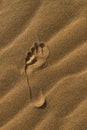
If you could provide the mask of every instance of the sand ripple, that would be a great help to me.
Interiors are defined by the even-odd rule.
[[[9,0],[3,1],[0,1],[0,130],[87,130],[87,2],[79,0],[66,1],[56,0],[15,0],[13,1]],[[48,67],[43,70],[39,71],[33,80],[31,76],[31,81],[33,85],[43,89],[45,95],[47,100],[47,105],[44,109],[39,109],[32,107],[31,102],[30,104],[28,89],[25,75],[20,74],[21,69],[23,69],[24,65],[24,60],[26,53],[30,48],[35,41],[44,42],[48,45],[50,51],[50,55],[48,61]]]

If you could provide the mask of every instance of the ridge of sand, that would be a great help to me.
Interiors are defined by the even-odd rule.
[[[67,0],[63,1],[59,0],[49,0],[36,0],[16,0],[14,1],[8,0],[4,1],[0,1],[0,130],[62,130],[87,130],[87,111],[86,113],[87,105],[87,44],[87,2],[80,0],[73,0],[71,1]],[[35,41],[45,42],[48,46],[50,53],[48,61],[48,67],[38,72],[37,76],[31,77],[31,81],[33,85],[43,89],[44,95],[46,96],[47,104],[46,108],[40,109],[35,109],[29,101],[29,97],[28,88],[25,76],[20,74],[20,70],[24,68],[24,61],[25,55],[33,44]]]
[[[46,111],[44,108],[44,111],[42,110],[41,109],[42,113],[41,111],[42,114],[40,115],[44,114],[54,111],[53,115],[57,116],[56,115],[57,113],[58,117],[61,117],[62,119],[62,115],[66,120],[66,115],[71,115],[74,108],[75,110],[77,106],[78,110],[79,109],[78,104],[83,101],[86,97],[86,89],[87,89],[86,85],[84,81],[85,81],[87,76],[87,72],[85,70],[84,74],[83,72],[79,74],[74,74],[76,75],[69,76],[66,78],[65,78],[56,84],[54,88],[53,87],[53,92],[51,89],[51,93],[48,94],[48,99],[49,103],[47,109],[46,107]],[[19,112],[17,117],[16,115],[14,119],[7,123],[6,128],[10,128],[9,127],[11,123],[13,124],[12,127],[15,123],[13,122],[17,122],[19,124],[21,117],[23,120],[24,116],[27,116],[27,120],[28,119],[28,115],[31,115],[30,112],[31,114],[32,112],[32,116],[29,116],[31,119],[33,115],[34,117],[34,112],[37,111],[36,117],[37,116],[39,116],[37,115],[41,113],[38,113],[38,110],[33,108],[29,105],[23,109],[20,113]],[[58,91],[56,95],[58,97],[59,101],[59,103],[58,101],[56,105],[54,101],[55,99],[52,98],[54,94],[55,94],[57,89],[58,89]],[[68,109],[66,109],[68,105],[69,105],[72,107],[67,110]],[[75,93],[75,91],[75,89],[79,90],[77,93],[77,91]],[[84,82],[84,86],[85,87],[81,88],[81,85],[82,87]],[[33,119],[32,121],[34,124],[35,119]],[[52,109],[48,112],[48,108]],[[71,85],[70,89],[68,86],[71,84]],[[70,100],[69,104],[68,104],[67,100],[68,101]],[[71,95],[71,98],[69,98],[69,95]],[[73,80],[74,82],[74,84],[72,84]],[[79,95],[81,92],[81,96]],[[66,96],[66,100],[64,100],[65,98]],[[69,79],[71,82],[70,84]],[[42,118],[42,116],[39,117]],[[83,92],[81,91],[84,90]],[[63,95],[62,97],[60,96]],[[29,123],[28,121],[28,123],[27,126]],[[21,128],[22,130],[22,125]],[[61,87],[62,85],[62,89]],[[68,90],[68,94],[67,92]],[[58,108],[58,112],[57,110]],[[81,82],[78,82],[79,81]],[[65,88],[67,89],[64,89]],[[74,93],[71,92],[74,92]]]

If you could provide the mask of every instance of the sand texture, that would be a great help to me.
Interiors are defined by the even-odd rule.
[[[0,130],[87,130],[87,0],[0,0]],[[39,99],[37,99],[39,91],[41,90],[43,91],[42,98],[44,97],[46,99],[46,103],[43,107],[39,108],[34,106],[30,100],[27,81],[24,73],[23,72],[25,64],[25,59],[27,51],[28,52],[35,42],[39,43],[43,42],[47,45],[49,52],[49,56],[47,60],[47,66],[44,68],[37,67],[40,69],[36,68],[35,72],[29,75],[33,96],[33,100],[37,100],[37,103],[39,103]],[[37,66],[40,65],[38,61]],[[46,53],[45,50],[44,57]],[[44,61],[41,60],[40,63]],[[36,67],[36,64],[33,65]]]

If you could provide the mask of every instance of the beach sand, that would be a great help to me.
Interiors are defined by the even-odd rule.
[[[87,0],[0,0],[0,130],[87,130],[87,40]],[[36,95],[33,94],[41,89],[43,90],[43,95],[46,99],[46,106],[39,108],[34,106],[30,101],[29,95],[28,86],[25,74],[21,74],[21,70],[24,70],[26,53],[30,50],[31,46],[36,42],[41,43],[41,42],[45,43],[48,47],[49,51],[49,56],[47,60],[48,64],[47,68],[41,69],[36,71],[35,75],[30,75],[30,80],[34,99],[38,98],[36,93]]]

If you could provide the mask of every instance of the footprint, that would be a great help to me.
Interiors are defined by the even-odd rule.
[[[32,88],[31,84],[30,83],[30,77],[33,79],[34,72],[35,73],[39,71],[43,70],[44,67],[47,67],[47,59],[49,55],[49,50],[47,46],[43,43],[37,44],[36,42],[32,48],[31,46],[31,50],[27,53],[27,55],[25,59],[25,72],[27,79],[29,90],[30,97],[30,101],[31,101],[34,107],[38,107],[39,108],[44,106],[45,103],[46,105],[46,100],[41,89],[40,89],[37,91],[38,88],[36,86],[34,91],[38,92],[37,93],[37,98],[32,95],[32,93],[33,93],[31,88]],[[36,74],[35,76],[37,76]]]

